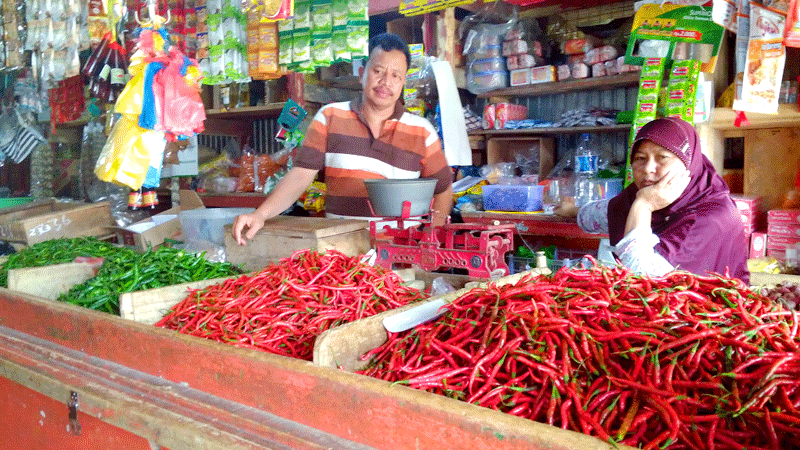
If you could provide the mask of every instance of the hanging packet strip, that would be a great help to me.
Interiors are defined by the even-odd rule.
[[[783,43],[786,21],[786,14],[781,11],[771,9],[755,3],[751,3],[751,17],[750,36],[747,55],[746,69],[744,73],[741,98],[734,100],[733,109],[739,111],[773,114],[778,113],[780,86],[784,69],[786,54]]]

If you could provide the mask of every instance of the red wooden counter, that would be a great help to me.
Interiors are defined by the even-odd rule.
[[[70,305],[16,294],[0,287],[0,448],[62,449],[66,448],[183,449],[430,449],[465,448],[488,449],[572,449],[589,450],[614,448],[592,437],[568,431],[379,380],[252,350],[239,349]],[[81,428],[80,434],[71,433],[68,404],[74,391],[77,401],[74,417]]]
[[[600,239],[609,237],[607,235],[586,233],[577,224],[576,220],[553,215],[537,214],[498,213],[494,212],[463,212],[462,217],[465,222],[472,222],[493,224],[498,223],[512,223],[516,225],[517,232],[529,241],[534,240],[538,244],[545,246],[550,245],[575,249],[590,250],[596,250],[599,244]]]

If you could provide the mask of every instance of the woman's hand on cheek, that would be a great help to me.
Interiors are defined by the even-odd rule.
[[[688,185],[690,180],[690,173],[685,167],[681,166],[673,169],[666,173],[663,178],[653,185],[640,189],[637,193],[637,199],[641,200],[647,204],[650,211],[656,211],[665,208],[679,198]]]

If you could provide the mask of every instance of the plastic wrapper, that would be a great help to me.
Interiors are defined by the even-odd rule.
[[[308,211],[318,213],[324,211],[325,204],[326,186],[324,183],[318,181],[314,181],[305,192],[303,198],[303,208]]]
[[[786,57],[786,52],[782,45],[786,22],[786,14],[772,10],[755,3],[751,3],[751,19],[750,36],[741,99],[734,100],[734,110],[773,114],[777,113],[779,100],[780,86],[783,74]],[[760,27],[755,24],[765,24]]]
[[[504,88],[508,86],[508,71],[493,71],[491,72],[479,72],[481,73],[468,72],[467,79],[467,89],[474,94],[479,94],[498,89]]]
[[[241,157],[241,165],[239,171],[239,180],[237,188],[237,191],[242,192],[255,192],[255,154],[248,152],[244,152]]]
[[[369,21],[350,21],[348,24],[348,49],[351,54],[351,58],[363,57],[367,57],[369,53],[368,49],[369,33]]]

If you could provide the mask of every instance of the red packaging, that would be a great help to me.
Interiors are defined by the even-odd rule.
[[[493,129],[495,124],[495,110],[496,112],[495,104],[487,104],[484,109],[484,112],[482,122],[482,129]]]
[[[587,38],[583,39],[571,39],[563,43],[564,48],[563,53],[567,55],[572,55],[585,53],[594,47],[594,44],[591,39]]]
[[[777,223],[800,224],[800,209],[774,209],[767,212],[769,224]]]
[[[774,236],[767,234],[767,249],[783,250],[794,247],[800,249],[800,237],[788,237]]]
[[[766,256],[767,238],[767,234],[762,232],[755,232],[750,235],[750,247],[749,258],[760,258]]]
[[[770,223],[767,228],[767,232],[770,236],[787,237],[795,237],[800,238],[800,224],[776,223]]]
[[[499,103],[495,105],[495,112],[494,125],[495,129],[501,129],[505,128],[505,123],[510,120],[522,120],[527,118],[527,109],[525,106],[508,103]]]

